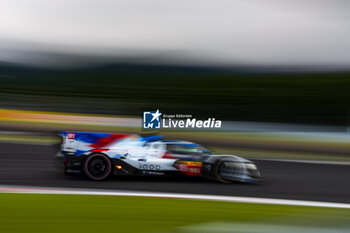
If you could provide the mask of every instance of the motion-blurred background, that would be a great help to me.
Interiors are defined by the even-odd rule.
[[[36,110],[111,114],[140,116],[143,109],[161,108],[163,112],[188,113],[198,117],[214,117],[228,120],[274,122],[290,122],[346,125],[350,99],[349,84],[350,51],[349,2],[345,0],[278,1],[274,0],[226,1],[177,1],[172,3],[161,1],[59,1],[53,2],[33,0],[29,1],[4,1],[0,10],[0,107]]]
[[[274,0],[224,1],[185,1],[167,2],[154,0],[146,1],[54,1],[31,0],[27,1],[4,1],[0,10],[0,127],[5,133],[4,138],[8,138],[6,131],[48,132],[54,130],[77,130],[140,133],[142,112],[157,109],[166,114],[188,114],[201,119],[215,118],[223,121],[222,128],[213,134],[200,130],[193,132],[181,130],[176,132],[160,131],[172,138],[183,138],[196,141],[212,148],[245,155],[247,149],[255,157],[267,152],[278,151],[278,157],[286,158],[280,151],[302,153],[302,158],[310,158],[304,153],[315,153],[323,155],[349,155],[348,116],[350,101],[350,18],[348,11],[350,3],[345,0],[278,1]]]
[[[125,0],[64,0],[56,1],[34,0],[0,0],[0,185],[22,185],[116,189],[248,196],[270,198],[341,202],[349,203],[350,189],[349,185],[350,138],[348,132],[350,97],[350,1],[346,0],[203,0],[199,1]],[[142,112],[157,110],[167,114],[188,114],[201,119],[215,118],[223,121],[223,128],[215,131],[199,130],[164,130],[160,132],[169,138],[186,139],[200,143],[218,153],[236,154],[256,161],[266,183],[260,186],[224,185],[194,181],[114,180],[103,183],[93,183],[80,178],[67,178],[60,172],[51,169],[52,144],[57,142],[52,130],[68,130],[140,133]],[[233,228],[251,232],[307,232],[303,229],[291,225],[313,225],[313,232],[348,232],[348,210],[266,206],[222,203],[201,204],[185,202],[178,206],[169,200],[164,201],[166,208],[157,200],[151,201],[127,199],[123,202],[87,198],[79,204],[61,207],[57,203],[72,203],[64,198],[28,201],[10,195],[1,199],[6,209],[1,214],[3,232],[20,232],[20,226],[37,232],[72,231],[96,232],[102,229],[115,229],[115,223],[124,232],[137,232],[163,230],[167,227],[186,227],[175,232],[231,232]],[[96,221],[86,222],[95,215],[94,209],[101,209]],[[33,213],[36,217],[19,217],[17,213]],[[106,213],[111,202],[119,204]],[[217,211],[207,214],[208,208]],[[72,218],[80,224],[72,224]]]

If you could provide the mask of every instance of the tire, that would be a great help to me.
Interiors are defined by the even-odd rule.
[[[223,162],[234,162],[236,161],[229,158],[221,158],[219,159],[214,163],[213,170],[214,175],[216,180],[223,183],[232,183],[233,181],[234,180],[225,179],[220,176],[220,167]]]
[[[83,171],[84,173],[89,179],[98,181],[106,179],[110,174],[112,170],[112,164],[110,160],[106,155],[98,153],[94,154],[93,154],[86,158],[86,159],[83,165]]]

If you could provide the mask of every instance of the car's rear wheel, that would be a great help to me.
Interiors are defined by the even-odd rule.
[[[106,178],[110,175],[112,169],[112,165],[110,159],[106,156],[103,154],[98,154],[100,153],[96,154],[93,154],[88,157],[85,161],[83,167],[84,174],[89,178],[93,180],[102,180]]]

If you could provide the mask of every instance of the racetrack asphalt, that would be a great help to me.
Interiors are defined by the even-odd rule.
[[[64,176],[63,171],[54,159],[55,149],[51,146],[8,143],[0,143],[0,185],[11,185],[53,187],[85,188],[98,189],[129,190],[200,194],[239,196],[271,198],[303,200],[321,201],[350,203],[350,166],[338,164],[339,165],[301,163],[274,161],[269,161],[255,160],[262,174],[263,181],[258,184],[243,184],[239,183],[225,184],[209,181],[199,178],[183,177],[185,178],[153,177],[114,177],[101,182],[91,181],[79,175],[69,176]]]

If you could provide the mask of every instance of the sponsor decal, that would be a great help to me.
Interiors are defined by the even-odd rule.
[[[157,171],[161,170],[161,166],[157,164],[152,164],[142,163],[139,165],[139,169],[142,170],[148,170],[155,171],[153,170]]]
[[[162,128],[166,129],[173,128],[179,129],[184,128],[191,128],[195,129],[208,128],[206,129],[213,128],[221,128],[223,122],[214,118],[208,118],[203,120],[195,118],[190,114],[167,114],[161,113],[159,109],[156,111],[147,111],[143,112],[143,129],[158,129]]]
[[[180,174],[185,174],[191,176],[201,176],[202,172],[202,162],[181,161],[177,161],[174,166],[179,170]]]
[[[74,139],[75,137],[75,133],[68,133],[68,139]]]
[[[141,171],[141,174],[148,175],[154,175],[161,176],[166,174],[164,172],[160,172],[148,171]]]

